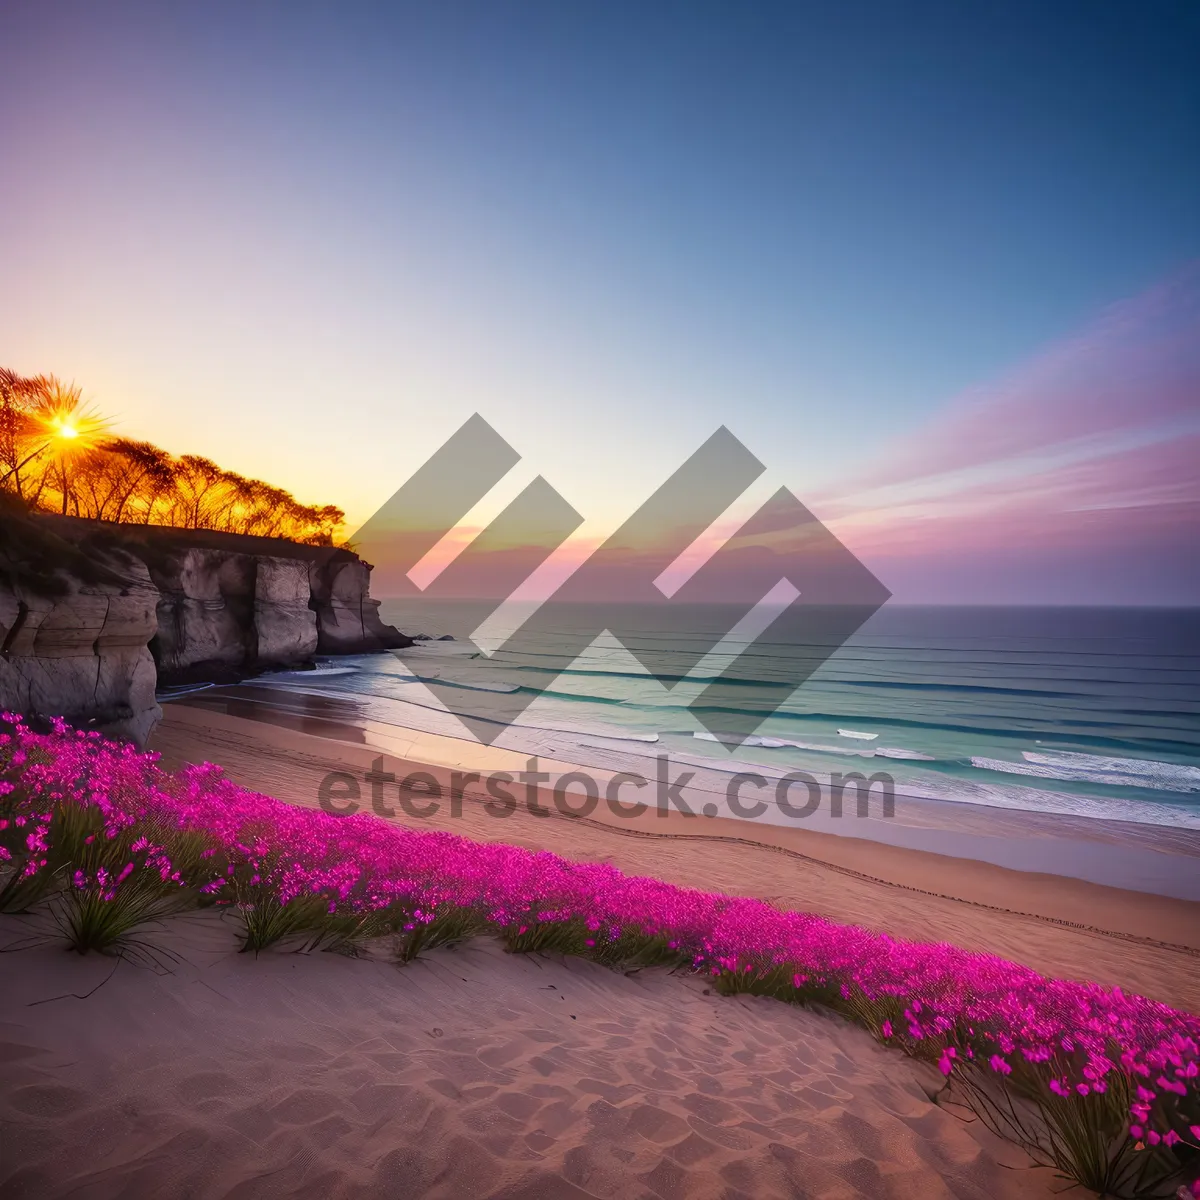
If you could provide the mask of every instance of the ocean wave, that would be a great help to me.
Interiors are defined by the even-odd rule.
[[[157,689],[155,695],[156,701],[164,702],[196,692],[209,689],[220,685],[210,682],[203,682],[195,684],[169,685]]]
[[[1052,780],[1121,787],[1138,787],[1167,791],[1200,791],[1200,778],[1143,774],[1136,775],[1125,772],[1097,770],[1094,766],[1075,766],[1064,763],[1025,761],[1020,762],[976,756],[970,759],[971,765],[978,769]],[[1091,759],[1095,756],[1081,755],[1082,758]]]
[[[722,744],[773,749],[792,748],[843,755],[862,757],[873,757],[874,748],[854,748],[845,746],[820,744],[756,735],[741,738],[734,734],[717,734],[701,731],[697,731],[692,734],[695,739],[716,742]]]
[[[793,748],[817,752],[860,757],[879,757],[904,760],[934,762],[936,757],[918,751],[896,747],[857,747],[809,742],[758,735],[752,735],[739,743],[743,746],[771,749]],[[738,740],[735,735],[719,735],[706,732],[695,732],[691,735],[696,739],[736,745]]]
[[[303,668],[270,672],[266,673],[262,678],[307,676],[336,676],[354,674],[358,673],[359,668],[351,666],[334,666],[328,667],[322,666],[311,668]]]
[[[927,777],[920,780],[896,780],[896,798],[898,806],[907,797],[1014,810],[1174,828],[1200,829],[1200,812],[1190,807],[1140,798],[1098,797],[1029,787],[1000,785],[957,779],[941,779]]]
[[[710,682],[708,678],[674,677],[686,682],[686,689],[657,696],[631,694],[622,684],[637,682],[648,685],[653,677],[632,671],[596,669],[576,666],[558,673],[566,679],[586,677],[612,681],[616,695],[597,695],[591,687],[569,692],[550,686],[542,690],[540,683],[552,684],[547,669],[520,661],[493,661],[499,673],[507,682],[503,691],[518,690],[573,706],[590,705],[616,708],[647,725],[658,728],[680,720],[686,709],[691,717],[702,711],[739,717],[758,710],[753,698],[762,690],[777,686],[777,681],[763,680],[744,689],[745,703],[694,705],[690,687]],[[1106,743],[1120,750],[1136,748],[1149,751],[1195,753],[1195,741],[1180,723],[1185,714],[1174,710],[1110,708],[1102,720],[1091,720],[1081,712],[1062,725],[1060,741],[1083,741],[1102,749]],[[997,737],[1009,742],[1023,733],[1030,739],[1045,735],[1036,718],[1022,711],[1010,715],[1002,711],[956,712],[957,719],[937,712],[927,721],[914,716],[910,708],[872,713],[871,720],[897,740],[928,733],[938,736],[964,734],[990,740]],[[851,727],[864,718],[863,710],[840,707],[823,687],[807,694],[817,702],[809,711],[774,710],[777,720],[796,724],[796,734],[801,736],[817,723]],[[413,664],[421,676],[434,674],[436,668]],[[1013,691],[1012,700],[1022,699],[1021,689],[996,688],[997,693]],[[1051,692],[1039,692],[1035,694],[1051,700]],[[851,681],[833,681],[834,689]],[[763,704],[762,718],[771,715]],[[973,685],[965,684],[964,688],[974,690]],[[857,686],[872,686],[854,681]],[[892,681],[878,681],[881,686]]]
[[[1049,699],[1077,699],[1087,694],[1076,691],[1071,692],[1023,687],[1012,687],[963,683],[947,683],[930,680],[899,681],[887,680],[862,680],[839,678],[835,681],[839,686],[885,690],[896,690],[908,692],[926,692],[971,695],[1026,697]],[[1089,683],[1093,681],[1083,680],[1055,680],[1054,683],[1071,682]]]
[[[399,677],[413,682],[426,683],[434,683],[453,687],[462,690],[504,694],[511,694],[522,690],[520,685],[498,682],[494,683],[480,682],[469,683],[446,677],[436,673],[412,674]]]
[[[949,683],[926,679],[904,681],[849,678],[829,675],[827,681],[840,687],[887,691],[921,692],[985,696],[1075,700],[1087,697],[1090,692],[1057,690],[1064,684],[1096,684],[1096,680],[1067,678],[1048,678],[1046,688],[960,682]],[[701,685],[719,683],[751,689],[777,687],[778,679],[730,678],[720,675],[701,675],[678,672],[662,672],[652,675],[648,672],[623,669],[608,669],[599,663],[592,666],[559,668],[521,660],[537,657],[530,654],[511,656],[501,652],[493,657],[492,661],[503,665],[504,669],[556,678],[560,676],[645,682],[652,679],[670,686],[683,682]],[[768,656],[766,661],[777,663],[777,658]]]
[[[1013,724],[998,724],[982,718],[977,722],[968,724],[961,721],[939,720],[919,720],[890,715],[871,718],[882,727],[937,733],[960,733],[990,738],[995,737],[1010,740],[1019,735],[1026,735],[1030,741],[1038,735],[1033,729]],[[1120,745],[1121,739],[1108,736],[1118,723],[1110,719],[1098,720],[1075,718],[1069,724],[1081,733],[1073,738],[1065,730],[1061,736],[1062,741],[1086,739]],[[819,722],[836,724],[846,720],[861,719],[862,714],[812,709],[805,712],[791,712],[784,710],[761,714],[780,720],[809,723]],[[1195,740],[1182,741],[1164,736],[1149,736],[1142,734],[1138,740],[1162,749],[1177,748],[1186,753],[1196,753]],[[749,710],[712,705],[691,707],[688,711],[743,715]],[[626,702],[627,708],[642,708],[651,712],[668,712],[677,706],[643,706]]]
[[[717,675],[698,675],[682,673],[663,673],[655,675],[645,672],[618,670],[578,668],[574,667],[561,669],[533,664],[514,662],[501,659],[505,670],[529,672],[556,678],[560,676],[622,680],[631,680],[639,682],[655,681],[665,684],[675,684],[683,682],[706,685],[718,682],[732,682],[748,688],[766,688],[776,686],[773,680],[737,679],[731,681]]]
[[[1000,809],[1177,828],[1200,829],[1200,812],[1191,806],[1136,797],[1104,797],[1054,791],[1042,788],[943,776],[928,771],[919,777],[896,778],[895,785],[897,812],[906,799],[945,802]],[[751,769],[770,779],[777,779],[787,772],[788,766],[744,759],[716,760],[701,756],[680,753],[672,755],[672,761],[710,771],[719,779]]]
[[[610,741],[619,741],[643,744],[657,744],[660,739],[658,733],[643,733],[600,727],[574,727],[567,725],[546,725],[515,722],[508,726],[508,729],[541,733],[560,733],[572,735],[582,738],[589,737],[598,737]]]
[[[1173,787],[1182,784],[1179,790],[1196,790],[1186,785],[1200,785],[1200,767],[1185,764],[1061,751],[1024,751],[1021,756],[1028,762],[1043,766],[1126,775],[1139,779],[1156,779],[1170,782]]]

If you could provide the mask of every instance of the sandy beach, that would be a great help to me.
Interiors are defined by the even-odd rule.
[[[1065,1182],[988,1133],[968,1110],[938,1101],[941,1077],[842,1021],[765,999],[714,996],[701,978],[655,969],[622,975],[581,960],[506,954],[489,938],[431,952],[408,965],[322,953],[239,954],[232,919],[209,910],[184,916],[148,936],[151,956],[142,963],[70,954],[42,939],[48,919],[7,917],[0,922],[8,979],[0,999],[0,1051],[7,1083],[0,1104],[0,1197],[321,1197],[579,1198],[950,1197],[978,1200],[1057,1195]],[[991,951],[1054,975],[1117,984],[1193,1011],[1200,1009],[1200,906],[1185,901],[1004,868],[862,840],[722,819],[533,816],[523,808],[496,820],[469,786],[460,811],[409,824],[538,848],[684,884],[757,897],[901,936]],[[173,704],[152,743],[166,765],[219,762],[236,782],[299,805],[315,805],[321,780],[335,770],[360,775],[381,755],[377,747]],[[504,759],[484,747],[423,740],[419,758],[383,754],[385,771],[424,770],[448,783],[450,771]]]
[[[486,939],[400,967],[328,955],[235,955],[231,928],[200,916],[170,940],[182,959],[164,973],[64,954],[56,947],[19,952],[1,1004],[5,1143],[0,1191],[4,1197],[438,1197],[447,1200],[567,1200],[584,1197],[751,1200],[797,1196],[982,1200],[1051,1196],[1062,1183],[951,1110],[929,1102],[938,1076],[877,1045],[861,1030],[765,999],[729,999],[707,994],[702,981],[653,971],[626,978],[589,963],[506,955]]]

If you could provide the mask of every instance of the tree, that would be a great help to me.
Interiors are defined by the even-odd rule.
[[[174,456],[150,443],[111,436],[106,421],[83,401],[80,389],[49,376],[25,378],[0,367],[0,490],[14,495],[27,506],[104,521],[153,524],[285,538],[315,544],[332,545],[345,519],[338,507],[300,504],[287,490],[224,469],[209,459],[196,455]]]
[[[39,396],[49,382],[41,377],[25,378],[5,368],[0,368],[0,486],[14,493],[21,499],[25,499],[29,475],[37,472],[26,470],[45,449],[47,441],[34,418],[34,412]]]

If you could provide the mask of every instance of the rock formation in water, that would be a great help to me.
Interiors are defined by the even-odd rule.
[[[317,651],[323,654],[353,653],[382,648],[400,648],[412,644],[412,640],[384,623],[379,616],[380,601],[371,598],[369,592],[371,567],[356,556],[342,552],[344,556],[334,555],[309,564],[310,601],[317,617]]]

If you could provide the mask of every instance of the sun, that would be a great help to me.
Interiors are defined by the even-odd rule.
[[[77,388],[62,388],[49,398],[36,418],[41,427],[49,449],[54,455],[75,455],[89,451],[104,441],[108,434],[108,422],[89,405],[81,403]]]

